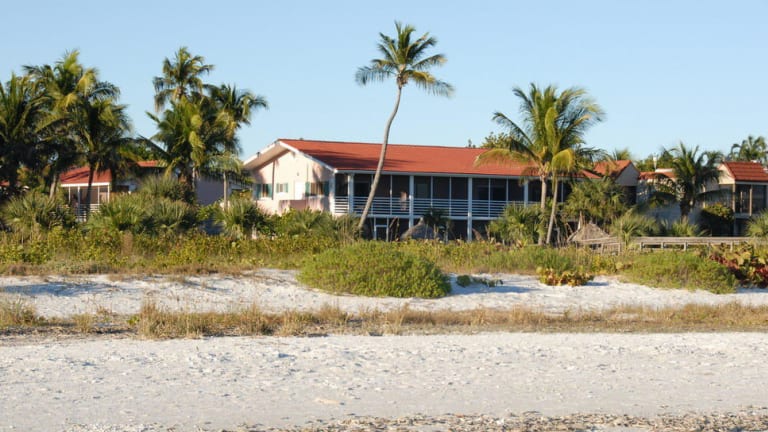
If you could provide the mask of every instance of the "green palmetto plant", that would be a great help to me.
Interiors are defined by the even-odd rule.
[[[183,201],[187,203],[194,203],[194,196],[190,188],[185,184],[179,182],[174,179],[162,176],[149,176],[142,178],[139,189],[139,193],[153,199],[159,199],[166,198],[173,201]]]
[[[139,194],[117,196],[108,202],[99,206],[99,211],[95,213],[88,219],[86,228],[92,231],[102,230],[138,233],[143,232],[151,232],[152,228],[148,210],[152,202]]]
[[[445,55],[440,54],[428,55],[428,51],[436,45],[437,41],[427,33],[413,40],[414,27],[396,22],[395,25],[397,34],[394,38],[381,33],[378,49],[382,57],[372,60],[370,65],[359,68],[355,77],[357,82],[361,85],[366,85],[371,82],[380,82],[394,78],[397,89],[395,104],[392,112],[386,122],[380,155],[368,197],[359,222],[358,229],[362,229],[372,204],[384,164],[391,127],[399,108],[403,88],[408,84],[412,83],[435,95],[449,96],[454,92],[451,85],[438,79],[428,71],[432,68],[443,65],[446,61]]]
[[[74,216],[67,206],[55,199],[36,192],[30,192],[12,198],[0,208],[0,217],[5,225],[25,237],[31,236],[48,231],[55,227],[62,227],[66,228],[74,225]]]
[[[655,219],[639,213],[634,210],[629,210],[612,222],[609,228],[609,232],[613,235],[619,238],[620,241],[628,246],[634,237],[651,235],[658,231],[658,223]]]
[[[190,205],[182,201],[176,201],[165,198],[157,200],[153,200],[150,205],[149,210],[150,225],[154,231],[160,234],[171,234],[189,230],[197,224],[196,210]]]
[[[246,239],[251,237],[255,229],[256,229],[265,222],[265,215],[251,199],[233,199],[228,207],[224,208],[218,208],[214,214],[214,219],[222,228],[224,234],[229,237],[237,239]]]
[[[687,221],[690,212],[700,203],[712,198],[716,198],[724,192],[718,188],[707,190],[707,187],[718,183],[721,173],[717,167],[721,159],[721,154],[710,152],[700,152],[698,146],[690,148],[680,141],[678,147],[668,150],[673,157],[671,162],[672,176],[665,173],[656,173],[654,180],[654,198],[663,202],[678,202],[681,215],[681,221]]]
[[[768,238],[768,211],[764,211],[755,216],[750,219],[747,225],[746,235],[750,237],[762,239]]]
[[[489,224],[488,229],[490,235],[505,243],[513,244],[519,247],[524,247],[534,242],[542,220],[542,212],[537,206],[509,205],[504,210],[501,216]]]
[[[553,203],[557,203],[557,195],[558,185],[561,177],[574,175],[591,165],[591,161],[602,153],[585,145],[585,133],[595,123],[601,121],[604,114],[601,107],[589,98],[585,90],[575,87],[566,89],[560,92],[553,85],[542,89],[531,83],[528,93],[519,87],[512,90],[520,100],[520,112],[523,118],[520,125],[501,112],[494,113],[493,120],[506,129],[506,147],[490,149],[477,157],[476,165],[525,163],[529,165],[524,174],[533,177],[538,177],[541,182],[541,199],[540,206],[543,212],[546,208],[547,182],[551,183]],[[539,236],[539,244],[550,244],[558,205],[552,204],[546,236]]]

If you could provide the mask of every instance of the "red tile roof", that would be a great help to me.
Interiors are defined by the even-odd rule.
[[[631,164],[631,160],[618,160],[614,161],[605,161],[597,162],[595,165],[594,171],[602,175],[607,176],[618,176]]]
[[[765,169],[760,163],[754,162],[743,162],[729,161],[727,162],[723,162],[723,164],[729,172],[735,181],[750,182],[768,182],[768,174]]]
[[[87,184],[89,175],[89,167],[78,167],[62,173],[60,177],[60,181],[62,185],[73,184]],[[93,182],[95,184],[100,183],[102,184],[109,183],[113,180],[109,171],[100,171],[94,173]],[[158,167],[158,161],[138,161],[138,166],[142,168],[153,168]]]
[[[525,172],[527,165],[520,163],[514,163],[509,166],[492,165],[474,166],[475,158],[486,150],[479,148],[391,144],[388,147],[383,171],[388,172],[419,173],[433,173],[483,175],[522,176],[530,174]],[[296,149],[325,164],[340,171],[375,171],[382,144],[370,143],[302,140],[288,139],[279,139],[278,141]]]

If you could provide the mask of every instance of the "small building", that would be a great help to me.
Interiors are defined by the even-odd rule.
[[[86,203],[90,202],[90,212],[97,211],[100,204],[110,201],[111,194],[120,193],[128,193],[136,190],[139,184],[138,178],[134,175],[115,180],[109,171],[100,171],[94,172],[91,184],[90,200],[88,197],[88,180],[90,171],[89,167],[77,167],[69,170],[61,174],[60,179],[61,186],[65,192],[68,200],[79,220],[85,220],[87,214]],[[162,170],[158,166],[157,161],[139,161],[138,165],[143,175],[159,174]]]
[[[131,193],[139,187],[141,178],[152,175],[161,175],[165,169],[156,161],[138,161],[138,173],[129,175],[123,178],[113,179],[110,171],[99,171],[94,173],[89,201],[86,197],[88,187],[89,167],[74,168],[63,173],[60,177],[60,183],[67,196],[68,201],[74,210],[78,220],[84,221],[87,215],[86,202],[90,202],[90,212],[96,212],[100,205],[109,201],[114,194]],[[197,202],[203,205],[210,205],[223,197],[223,181],[207,179],[197,179],[195,187]],[[229,194],[233,189],[237,189],[241,186],[233,182],[230,186]]]
[[[483,233],[489,221],[496,219],[508,204],[540,203],[540,180],[528,178],[528,165],[518,163],[507,166],[492,165],[474,166],[475,160],[486,149],[476,148],[390,144],[367,224],[373,239],[397,239],[416,223],[431,208],[443,209],[451,222],[451,238],[473,239],[473,230]],[[280,139],[245,161],[244,168],[250,172],[254,180],[254,198],[263,210],[273,213],[281,213],[289,209],[310,209],[329,212],[336,216],[345,214],[360,215],[368,197],[381,149],[381,144],[293,139]],[[563,200],[568,188],[564,183],[558,200]]]
[[[768,206],[768,173],[765,167],[757,162],[747,162],[725,161],[718,167],[721,172],[719,184],[720,189],[725,191],[719,201],[730,207],[734,213],[734,234],[741,235],[745,234],[747,221],[754,215],[764,211]]]
[[[641,173],[630,160],[617,160],[615,161],[602,161],[595,164],[594,171],[601,175],[609,177],[615,181],[615,183],[623,188],[626,200],[629,205],[633,205],[637,203],[638,189],[638,184]]]

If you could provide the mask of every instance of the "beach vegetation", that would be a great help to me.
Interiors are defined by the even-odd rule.
[[[358,242],[358,243],[330,250],[307,259],[302,266],[298,275],[299,281],[314,288],[330,292],[382,297],[411,297],[432,298],[446,296],[450,291],[449,278],[432,262],[416,254],[400,250],[386,243],[376,242]]]

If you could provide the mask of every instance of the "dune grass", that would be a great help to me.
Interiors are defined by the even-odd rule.
[[[735,303],[715,306],[690,304],[680,307],[653,308],[625,306],[599,311],[571,310],[558,314],[547,313],[526,307],[516,307],[506,310],[483,308],[465,311],[417,311],[406,306],[389,311],[365,310],[351,314],[329,304],[314,312],[287,311],[280,313],[267,313],[254,305],[227,312],[206,312],[172,311],[146,301],[136,315],[118,316],[101,311],[93,314],[79,314],[66,319],[46,319],[36,315],[33,308],[21,300],[0,299],[0,334],[50,334],[87,335],[93,337],[118,334],[144,339],[195,338],[213,336],[320,336],[334,334],[374,335],[441,334],[465,334],[502,331],[510,332],[649,333],[746,331],[768,331],[768,306],[746,306]]]

